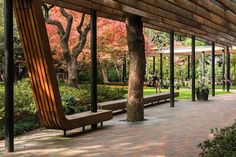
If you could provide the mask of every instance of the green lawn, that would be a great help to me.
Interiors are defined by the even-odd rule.
[[[223,86],[221,85],[216,85],[215,88],[218,89],[223,89]],[[236,89],[236,86],[231,86],[230,89],[234,89],[232,90]],[[225,88],[226,88],[226,87],[225,86]]]
[[[3,92],[4,90],[4,85],[2,84],[0,84],[0,92]]]
[[[183,88],[179,90],[175,90],[180,92],[178,93],[180,94],[178,98],[177,96],[177,99],[191,99],[191,90],[184,88]],[[144,95],[148,95],[155,94],[156,92],[155,88],[145,87],[144,90]],[[216,89],[216,95],[223,94],[229,94],[229,93],[222,91],[221,88],[220,89]],[[162,89],[161,92],[169,92],[169,89]],[[232,93],[231,91],[230,93]]]

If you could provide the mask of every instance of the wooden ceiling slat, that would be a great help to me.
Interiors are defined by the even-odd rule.
[[[209,13],[207,10],[197,7],[193,7],[195,6],[189,2],[185,0],[180,1],[182,0],[177,1],[173,0],[169,0],[171,2],[168,2],[168,0],[162,1],[154,0],[141,0],[145,2],[145,3],[149,3],[149,4],[163,9],[172,13],[177,14],[182,17],[187,18],[194,21],[222,32],[227,33],[235,37],[236,33],[235,34],[236,29],[232,30],[234,31],[230,31],[226,28],[229,24],[229,22],[218,16],[214,14]],[[200,15],[196,14],[198,13],[202,13]],[[216,23],[214,22],[219,21],[221,22]]]
[[[231,11],[235,14],[236,14],[236,3],[232,2],[234,1],[228,0],[216,0],[221,3],[225,6]]]
[[[140,1],[134,0],[113,0],[115,1],[131,7],[145,12],[154,15],[160,16],[164,19],[167,19],[175,21],[179,23],[181,23],[191,27],[206,31],[207,32],[213,34],[215,34],[229,40],[234,41],[235,41],[235,37],[231,35],[234,34],[235,36],[235,32],[230,32],[226,29],[219,29],[217,30],[212,28],[214,28],[220,25],[217,25],[215,24],[210,27],[204,25],[202,21],[204,19],[199,19],[200,17],[198,19],[198,22],[196,22],[197,19],[190,19],[183,17],[185,12],[180,16],[171,12],[172,11],[167,11],[160,8],[165,6],[170,7],[167,3],[162,3],[166,1],[162,1],[156,0],[155,3],[153,1],[153,5]],[[178,12],[177,10],[174,11]],[[149,17],[151,16],[149,15],[148,15]],[[158,8],[157,6],[158,3]],[[214,24],[212,23],[211,23],[210,24]]]
[[[226,10],[222,8],[215,3],[209,0],[205,1],[193,0],[188,0],[195,4],[192,5],[196,5],[198,6],[198,10],[194,9],[192,10],[201,16],[205,16],[208,19],[212,19],[213,21],[214,22],[219,23],[219,19],[215,18],[217,14],[217,16],[222,18],[222,19],[227,21],[226,25],[222,25],[234,31],[236,30],[236,14],[235,14],[231,11],[230,10]],[[202,8],[206,10],[211,13],[210,16],[206,16],[204,12],[203,13]],[[185,6],[186,9],[190,7],[186,6]],[[170,1],[174,1],[172,0],[167,0]],[[182,6],[183,8],[183,5]]]
[[[95,3],[99,3],[97,4],[108,6],[106,7],[111,7],[114,9],[123,9],[123,11],[128,12],[135,14],[136,14],[137,11],[141,17],[142,16],[146,18],[150,18],[150,19],[165,23],[168,25],[171,23],[173,26],[173,24],[179,27],[186,28],[188,28],[196,31],[196,36],[198,36],[200,30],[196,25],[196,28],[190,27],[192,26],[184,25],[182,23],[175,21],[172,20],[171,22],[166,18],[161,17],[159,16],[148,13],[145,14],[143,10],[141,10],[142,13],[137,9],[132,8],[131,10],[129,6],[128,6],[120,4],[120,2],[119,4],[120,0],[116,0],[119,1],[119,2],[115,2],[112,0],[101,0],[97,1],[95,0],[91,0]],[[224,41],[224,44],[227,40],[231,43],[230,44],[234,44],[235,42],[235,38],[231,36],[212,29],[210,28],[206,28],[203,26],[201,27],[205,28],[205,31],[208,31],[206,35],[208,35],[213,34],[211,35],[215,37],[213,38],[218,38],[218,40],[220,40]],[[129,3],[132,1],[128,1]],[[159,17],[159,19],[157,18]],[[210,34],[209,32],[210,30]],[[137,5],[136,6],[137,8]],[[199,24],[198,25],[199,27]],[[231,42],[230,41],[231,39]]]
[[[144,23],[146,23],[161,27],[171,30],[175,30],[176,32],[180,32],[185,34],[194,35],[201,38],[205,39],[209,40],[207,39],[213,39],[209,41],[211,41],[222,44],[222,45],[227,44],[225,45],[229,46],[234,44],[234,42],[232,42],[228,41],[228,43],[223,41],[218,40],[218,37],[216,36],[205,32],[197,29],[193,29],[191,28],[185,27],[181,25],[178,27],[175,26],[177,25],[172,25],[172,21],[170,20],[166,20],[166,23],[157,22],[153,20],[147,19],[143,19]],[[213,40],[214,39],[216,40]]]
[[[180,13],[181,11],[187,15],[185,16],[180,16],[159,8],[155,5],[151,6],[150,1],[148,4],[146,0],[140,1],[144,6],[137,5],[134,6],[134,0],[98,0],[100,1],[94,0],[76,0],[78,1],[70,0],[41,0],[44,2],[50,3],[55,5],[82,12],[89,13],[89,9],[94,9],[98,11],[98,16],[111,19],[120,21],[124,21],[124,16],[126,12],[132,13],[143,17],[144,26],[148,25],[159,30],[164,30],[166,31],[171,28],[177,32],[177,33],[189,35],[194,35],[198,37],[206,40],[210,40],[219,44],[228,46],[235,45],[236,37],[235,39],[236,33],[232,31],[229,31],[228,27],[222,27],[219,23],[217,24],[200,16],[192,14],[187,10],[182,9],[176,10]],[[192,17],[191,16],[195,17],[195,21],[188,18]],[[216,24],[214,25],[218,27],[208,27],[212,24]],[[232,29],[236,30],[236,26]],[[220,32],[219,29],[223,29]],[[145,6],[148,6],[148,8],[144,7]],[[161,16],[159,15],[161,12]],[[173,0],[166,0],[171,1]],[[125,4],[122,3],[125,2]]]

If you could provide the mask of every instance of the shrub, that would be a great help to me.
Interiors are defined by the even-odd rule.
[[[36,115],[36,106],[34,101],[31,87],[28,79],[15,82],[14,91],[15,119],[15,131],[16,135],[21,134],[25,132],[33,129],[39,127],[39,122]],[[79,85],[79,88],[73,88],[65,85],[61,82],[59,86],[62,102],[64,108],[65,114],[72,114],[87,111],[89,108],[91,100],[90,96],[91,86],[89,85]],[[120,87],[98,86],[98,101],[107,101],[111,100],[124,98],[124,97],[127,92],[126,88]],[[3,125],[4,113],[4,85],[0,85],[0,139],[4,137],[4,129]]]
[[[113,86],[98,86],[98,101],[101,102],[106,101],[115,100],[119,99],[124,98],[127,93],[127,89],[126,89],[123,87],[117,86],[119,87]]]
[[[32,91],[28,80],[24,79],[24,80],[16,82],[14,88],[14,110],[16,119],[20,118],[22,113],[27,114],[34,114],[35,112],[35,104],[32,95]],[[4,118],[4,89],[3,91],[4,86],[1,86],[0,95],[0,120]]]
[[[209,86],[208,85],[204,83],[201,83],[196,86],[196,92],[199,93],[197,92],[209,94]]]
[[[218,130],[219,129],[212,129],[211,132],[214,136],[214,139],[211,140],[209,139],[198,145],[202,149],[202,152],[200,154],[201,157],[235,157],[236,155],[236,121],[232,126],[226,127],[222,129]]]
[[[36,115],[24,115],[24,117],[21,117],[23,118],[19,120],[19,119],[15,122],[14,127],[14,134],[15,136],[17,135],[21,135],[19,134],[25,133],[32,130],[40,127],[39,121]],[[3,121],[0,121],[0,140],[4,138],[5,132]]]
[[[88,105],[91,101],[90,97],[91,87],[90,85],[79,85],[79,88],[73,88],[68,86],[64,84],[60,84],[60,92],[62,100],[62,102],[66,114],[71,114],[88,110]],[[36,106],[32,95],[32,91],[30,83],[28,79],[23,79],[25,80],[18,81],[15,83],[14,90],[15,90],[14,95],[15,111],[15,115],[20,118],[22,114],[35,114],[36,110]],[[99,102],[119,99],[124,98],[127,93],[127,89],[124,87],[111,86],[107,86],[99,85],[98,88],[98,100]],[[4,86],[2,84],[0,87],[0,120],[3,119],[4,115],[4,89],[3,91]]]
[[[87,104],[85,105],[83,105],[79,104],[79,103],[74,96],[65,94],[64,95],[63,94],[61,98],[62,100],[62,106],[63,104],[65,114],[69,115],[72,114],[86,111],[87,110],[88,110]]]

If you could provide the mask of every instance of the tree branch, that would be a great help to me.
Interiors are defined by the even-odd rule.
[[[83,31],[83,32],[80,33],[79,37],[79,41],[73,49],[73,55],[76,59],[78,56],[82,51],[85,46],[87,38],[87,35],[91,28],[91,21],[90,19],[89,23],[88,23]]]
[[[70,34],[72,26],[73,20],[73,16],[72,16],[66,12],[64,8],[60,8],[60,11],[62,15],[66,18],[67,22],[66,31],[65,29],[65,34],[64,38],[68,39],[67,40],[68,42]]]
[[[45,21],[47,24],[53,25],[57,27],[59,36],[61,37],[59,38],[63,38],[63,37],[65,33],[64,29],[62,25],[59,21],[50,19],[49,15],[49,11],[55,6],[52,5],[48,6],[47,4],[43,4],[44,11],[44,15]]]
[[[85,13],[83,13],[81,19],[80,23],[77,27],[77,32],[80,34],[82,34],[82,30],[81,29],[83,25],[85,17]]]

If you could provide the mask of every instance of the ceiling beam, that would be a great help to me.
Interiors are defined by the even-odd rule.
[[[236,3],[230,0],[217,0],[217,1],[225,6],[231,11],[235,14],[236,14]]]
[[[43,2],[51,3],[52,4],[81,12],[88,13],[90,8],[96,9],[98,12],[98,16],[111,19],[120,21],[124,21],[125,12],[129,12],[132,13],[137,14],[143,17],[143,21],[144,23],[156,26],[157,28],[161,28],[167,30],[174,30],[178,32],[179,33],[191,35],[195,35],[197,37],[207,40],[211,39],[211,41],[224,45],[228,46],[235,45],[236,41],[236,40],[226,33],[225,34],[211,28],[207,28],[203,27],[207,30],[202,30],[198,29],[199,25],[202,29],[202,24],[200,24],[196,22],[191,22],[190,21],[192,20],[187,19],[184,24],[179,22],[178,21],[180,21],[178,15],[177,17],[172,15],[177,21],[160,16],[155,14],[150,13],[146,11],[141,10],[131,7],[127,5],[123,5],[114,1],[110,0],[101,0],[94,2],[96,1],[76,0],[78,1],[70,0],[62,0],[64,1],[56,0],[43,0]],[[190,22],[190,24],[190,26],[186,23]],[[182,20],[186,18],[180,18]],[[106,1],[106,4],[102,4],[105,3]]]
[[[235,32],[233,31],[228,30],[227,27],[223,27],[203,18],[183,9],[179,7],[177,7],[172,4],[167,2],[168,1],[153,0],[151,1],[152,3],[148,0],[146,2],[134,0],[113,0],[115,1],[132,8],[133,9],[137,9],[138,11],[142,11],[146,13],[147,14],[146,18],[150,17],[154,15],[158,16],[164,19],[168,19],[173,21],[174,22],[183,24],[189,27],[195,28],[200,30],[205,31],[208,33],[213,34],[231,41],[235,42],[236,36]],[[145,17],[145,14],[142,14],[143,17]],[[169,7],[169,10],[165,10],[163,9],[168,9]],[[102,0],[105,1],[109,1],[107,0]],[[172,11],[170,10],[175,9]]]

